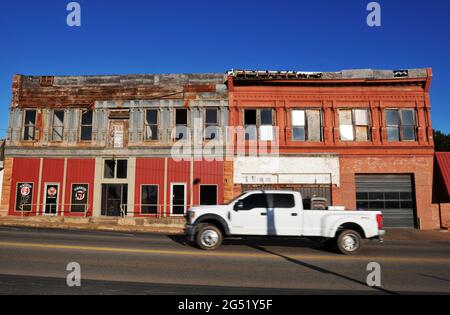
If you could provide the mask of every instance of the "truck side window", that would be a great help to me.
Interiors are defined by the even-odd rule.
[[[267,199],[266,200],[267,195],[265,194],[252,194],[243,200],[244,204],[244,206],[242,210],[250,210],[258,208],[262,208],[266,209],[268,208]]]
[[[269,209],[291,209],[295,207],[295,202],[294,195],[290,194],[268,194],[267,197]]]

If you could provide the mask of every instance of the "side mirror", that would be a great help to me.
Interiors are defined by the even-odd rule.
[[[244,209],[244,202],[241,200],[239,201],[235,204],[234,209],[235,211],[239,211]]]

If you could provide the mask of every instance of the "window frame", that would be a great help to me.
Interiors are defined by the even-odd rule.
[[[64,142],[65,127],[66,117],[66,111],[64,110],[53,110],[52,113],[51,133],[51,142],[59,143]],[[62,125],[60,126],[55,126],[55,119],[56,113],[62,113],[63,115]],[[54,138],[56,128],[61,128],[62,132],[61,133],[61,140],[55,140],[55,136]]]
[[[90,204],[89,202],[90,184],[88,183],[72,183],[71,185],[71,189],[70,208],[70,213],[73,214],[78,214],[82,213],[86,214],[89,212],[89,208],[88,210]],[[72,202],[74,201],[72,200],[74,189],[77,186],[87,186],[86,200],[86,204],[75,205],[78,206],[85,206],[85,210],[84,212],[74,211],[73,208],[74,204]]]
[[[129,174],[128,170],[129,164],[129,160],[120,158],[121,159],[104,159],[103,162],[103,177],[102,175],[103,180],[120,180],[124,181],[129,179]],[[110,178],[106,177],[106,163],[109,161],[113,161],[115,162],[114,169],[114,177]],[[118,167],[119,161],[123,161],[126,162],[126,177],[124,178],[119,178],[118,175]]]
[[[160,185],[158,184],[141,184],[140,187],[140,204],[139,211],[140,209],[140,214],[144,216],[157,216],[159,213],[159,207],[160,189]],[[156,213],[144,213],[143,208],[145,207],[149,207],[156,206],[153,204],[142,204],[143,200],[143,191],[144,187],[156,187],[156,191],[157,195],[156,196],[157,200],[156,209]]]
[[[25,111],[24,109],[23,126],[22,137],[22,141],[27,142],[32,142],[36,141],[37,128],[37,124],[38,112],[36,109],[26,109]],[[27,113],[29,113],[30,112],[34,112],[34,124],[27,124]],[[33,136],[30,138],[32,139],[26,139],[26,134],[27,128],[31,128],[33,131]]]
[[[291,121],[291,140],[292,142],[301,143],[311,142],[312,143],[322,143],[324,140],[324,121],[323,110],[320,108],[292,108],[291,111],[290,117]],[[309,125],[307,112],[309,111],[318,111],[320,116],[320,140],[318,141],[314,141],[309,139],[309,132],[308,127]],[[294,112],[303,112],[304,114],[305,122],[304,126],[296,125],[294,125]],[[295,139],[294,130],[297,128],[303,128],[304,133],[305,137],[304,140],[300,139]]]
[[[417,110],[414,108],[386,108],[384,113],[385,119],[385,124],[387,135],[386,134],[387,141],[392,143],[399,142],[418,142],[418,132],[417,134],[418,123]],[[403,124],[403,119],[402,112],[406,112],[408,111],[413,112],[413,118],[414,120],[413,125],[407,125]],[[396,111],[398,121],[398,125],[388,125],[387,112],[389,111]],[[414,140],[404,140],[403,129],[405,127],[412,127],[414,134]],[[393,129],[394,127],[397,131],[398,135],[398,139],[392,140],[389,139],[389,129]]]
[[[247,108],[243,110],[243,120],[245,132],[245,141],[253,141],[272,142],[276,142],[276,134],[275,130],[276,124],[276,109],[272,108],[261,107],[259,108]],[[272,126],[272,140],[262,140],[261,137],[262,133],[261,128],[265,126]],[[246,115],[247,111],[256,111],[256,125],[250,124],[246,125]],[[268,111],[271,111],[272,125],[262,124],[262,111]],[[256,127],[256,139],[248,138],[249,134],[247,131],[249,127]]]
[[[175,108],[174,113],[175,135],[174,133],[173,139],[176,141],[188,141],[189,139],[189,132],[188,127],[190,123],[190,110],[186,108]],[[178,111],[186,111],[186,124],[179,124],[177,123]],[[178,137],[180,133],[178,132],[178,128],[181,128],[185,128],[186,134],[183,133],[183,137]]]
[[[161,122],[160,115],[160,109],[147,108],[146,110],[145,108],[144,127],[144,131],[145,129],[144,136],[145,142],[159,142],[161,133],[160,130],[160,120]],[[156,124],[152,124],[148,123],[148,112],[150,111],[155,111],[157,116],[156,117]],[[157,134],[155,139],[150,139],[148,136],[148,129],[152,127],[156,127],[156,130]]]
[[[80,129],[80,133],[79,138],[80,142],[92,142],[93,140],[93,135],[94,117],[94,111],[92,110],[82,110],[81,112]],[[91,113],[92,117],[91,118],[91,123],[90,125],[86,124],[83,124],[83,116],[87,113]],[[85,139],[83,139],[83,129],[86,128],[90,128],[90,138],[89,140]]]
[[[353,143],[351,142],[358,143],[372,142],[372,117],[371,112],[369,108],[363,108],[357,107],[359,108],[339,108],[338,111],[339,134],[339,138],[340,142]],[[353,140],[347,140],[343,139],[342,134],[342,126],[350,126],[345,124],[341,124],[341,118],[340,114],[344,111],[351,111],[352,126],[353,134],[352,133]],[[357,124],[356,117],[356,111],[365,111],[367,115],[367,125],[361,125]],[[363,126],[367,128],[367,140],[357,140],[357,128]]]
[[[209,206],[207,205],[202,204],[202,188],[205,187],[216,187],[216,201],[215,205],[219,205],[219,185],[217,184],[201,184],[199,187],[199,205],[202,206]]]
[[[216,141],[220,140],[220,125],[221,127],[220,120],[220,113],[221,113],[220,109],[215,107],[210,107],[212,108],[206,108],[204,111],[204,124],[205,128],[204,129],[203,140],[206,141]],[[212,110],[216,111],[216,123],[212,124],[207,122],[208,115],[208,111],[210,111]],[[215,138],[210,138],[207,136],[208,128],[214,128],[216,129]]]

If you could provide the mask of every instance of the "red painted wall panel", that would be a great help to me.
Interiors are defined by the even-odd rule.
[[[217,185],[218,191],[218,204],[223,204],[224,200],[224,162],[220,161],[196,161],[194,164],[194,205],[200,205],[200,185]]]
[[[134,211],[136,216],[141,216],[141,209],[140,205],[141,201],[141,185],[158,185],[158,195],[159,213],[163,213],[164,205],[164,176],[165,160],[156,158],[138,158],[136,161],[136,168],[135,191],[135,203],[136,205]]]
[[[46,184],[59,184],[58,209],[59,215],[61,211],[62,197],[63,199],[62,192],[62,188],[64,177],[64,159],[44,159],[43,162],[42,178],[41,187],[41,204],[39,210],[41,215],[43,214],[45,205],[45,199],[46,193],[45,188]]]
[[[68,159],[67,164],[66,192],[65,195],[65,216],[81,216],[84,214],[74,213],[70,213],[70,205],[72,201],[72,184],[87,184],[88,188],[87,205],[88,203],[87,215],[91,217],[93,209],[94,191],[95,165],[95,159]]]
[[[172,184],[186,184],[186,206],[189,207],[191,202],[190,203],[191,185],[191,179],[190,175],[191,171],[191,161],[176,161],[172,159],[169,159],[168,166],[168,188],[167,186],[168,191],[167,205],[168,205],[167,210],[167,215],[171,216],[171,190]]]
[[[17,215],[19,216],[23,213],[15,212],[16,201],[17,185],[19,183],[34,183],[33,199],[32,203],[35,205],[32,208],[32,212],[26,215],[35,215],[37,207],[36,206],[37,202],[38,190],[39,175],[40,159],[24,158],[15,158],[13,163],[12,182],[11,181],[12,186],[10,200],[9,215]]]

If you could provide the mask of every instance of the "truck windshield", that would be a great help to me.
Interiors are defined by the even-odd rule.
[[[240,199],[245,195],[248,193],[243,193],[231,201],[225,204],[228,205],[229,205],[235,202]]]

